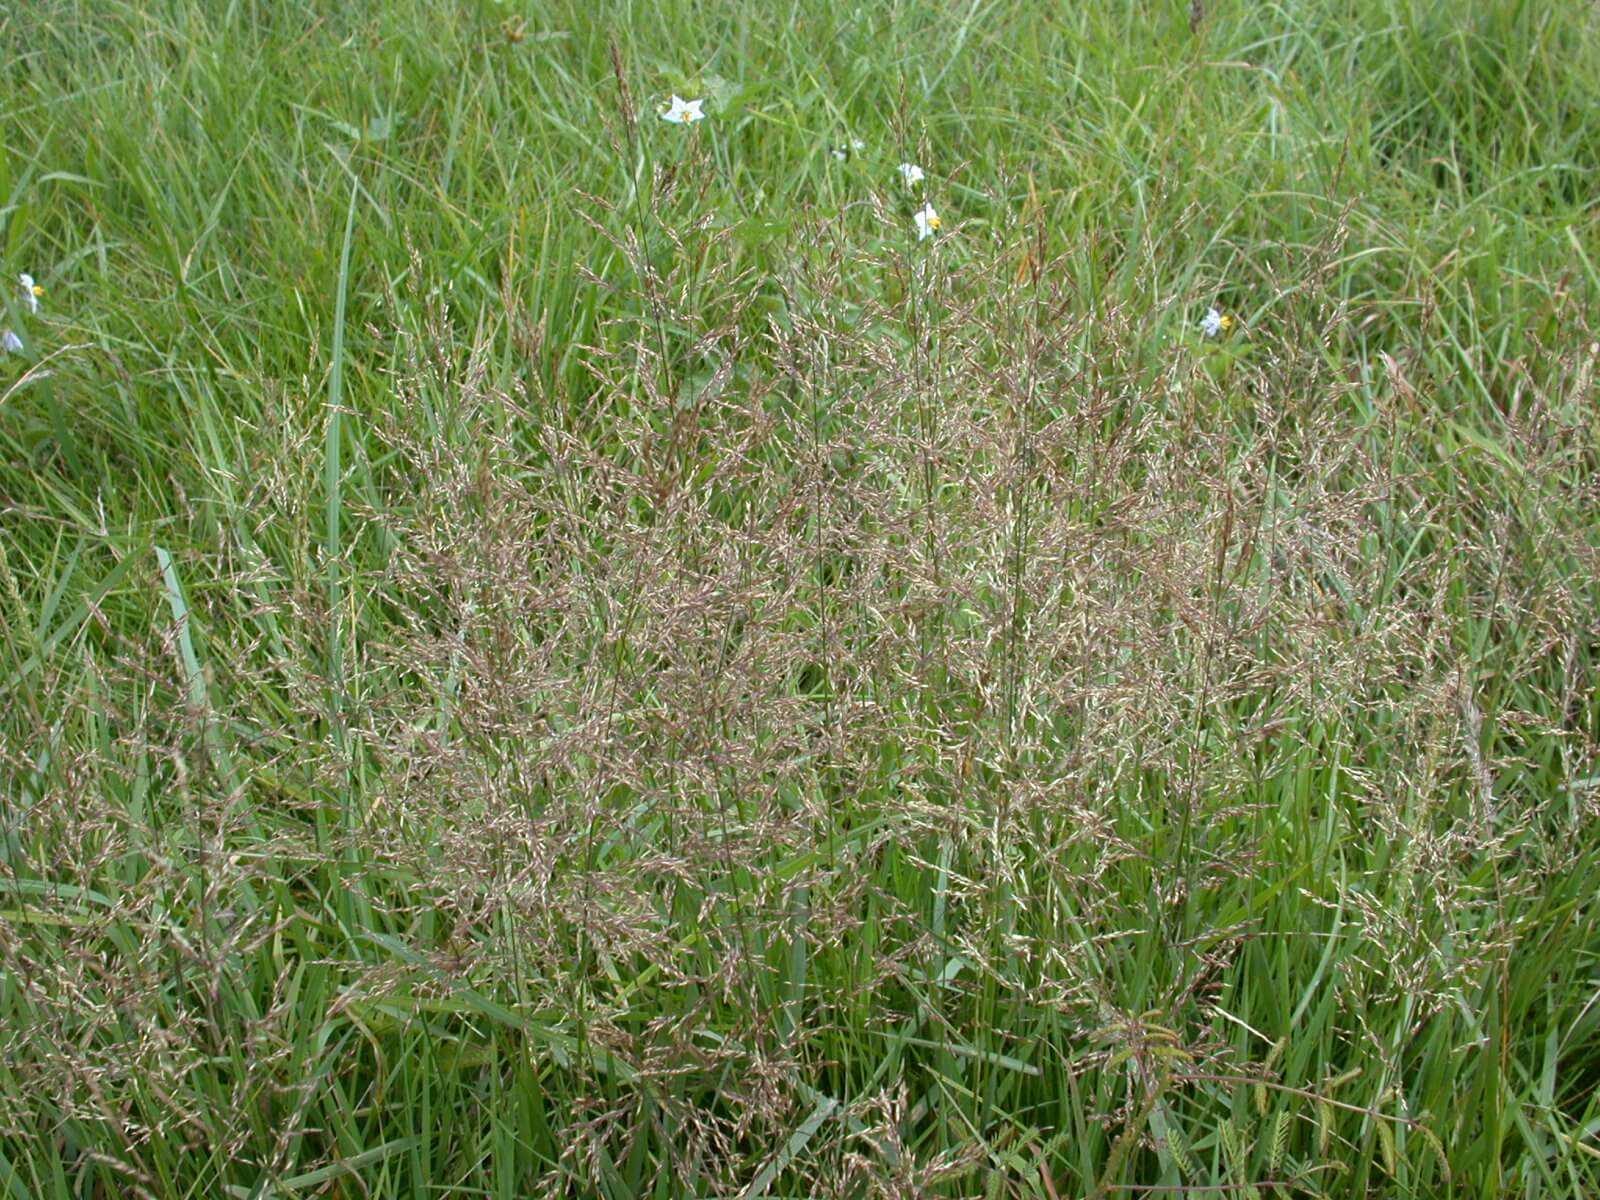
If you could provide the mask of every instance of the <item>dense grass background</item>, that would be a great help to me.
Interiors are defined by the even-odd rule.
[[[830,1195],[1576,1195],[1600,1192],[1599,703],[1600,416],[1594,395],[1600,15],[1592,4],[1365,0],[710,4],[35,0],[0,14],[0,266],[46,287],[38,316],[9,294],[3,320],[27,345],[0,362],[0,1190],[9,1196]],[[653,115],[669,92],[707,98],[707,121],[683,130]],[[919,246],[910,215],[926,198],[944,230]],[[1216,341],[1195,332],[1212,304],[1240,321]]]

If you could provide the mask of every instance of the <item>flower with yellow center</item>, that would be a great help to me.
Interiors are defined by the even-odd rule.
[[[23,302],[27,307],[30,314],[37,313],[39,300],[45,290],[35,283],[34,277],[27,273],[20,273],[19,278],[22,288]]]
[[[685,100],[673,93],[669,104],[661,105],[658,110],[662,119],[670,123],[679,124],[691,124],[705,119],[702,111],[703,99]]]
[[[1200,330],[1206,337],[1216,337],[1230,329],[1235,324],[1232,316],[1223,314],[1213,307],[1209,309],[1200,323]]]
[[[942,222],[938,214],[931,204],[925,203],[923,207],[913,215],[918,233],[918,240],[922,241],[933,235],[940,230]]]

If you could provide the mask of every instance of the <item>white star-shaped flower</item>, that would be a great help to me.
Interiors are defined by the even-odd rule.
[[[922,241],[934,235],[941,227],[941,219],[931,204],[926,204],[914,214],[914,218],[918,233],[918,240]]]
[[[903,162],[896,167],[906,186],[912,186],[924,180],[925,174],[921,167],[913,163]]]
[[[35,283],[34,277],[27,273],[20,273],[19,278],[22,289],[23,302],[27,307],[30,314],[37,313],[39,304],[38,298],[43,295],[43,288]]]
[[[1228,330],[1233,325],[1233,318],[1223,314],[1213,307],[1209,309],[1200,322],[1200,330],[1204,336],[1213,338]]]
[[[660,106],[659,111],[662,119],[670,123],[679,124],[690,124],[703,120],[705,115],[702,111],[703,99],[685,100],[673,93],[669,104]]]

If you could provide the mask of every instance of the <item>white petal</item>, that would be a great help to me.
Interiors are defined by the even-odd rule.
[[[20,337],[12,330],[8,329],[0,333],[0,352],[11,353],[20,353],[24,348]]]

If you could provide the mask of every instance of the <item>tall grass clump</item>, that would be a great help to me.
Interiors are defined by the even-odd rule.
[[[12,1198],[455,1194],[650,1197],[1574,1196],[1600,1191],[1597,800],[1600,796],[1600,460],[1591,109],[1600,34],[1589,6],[1320,0],[1259,4],[657,6],[40,2],[0,19],[9,101],[0,112],[0,267],[39,278],[39,307],[0,284],[21,349],[0,358],[0,1188]],[[673,95],[704,100],[704,121],[673,125],[656,108]]]

